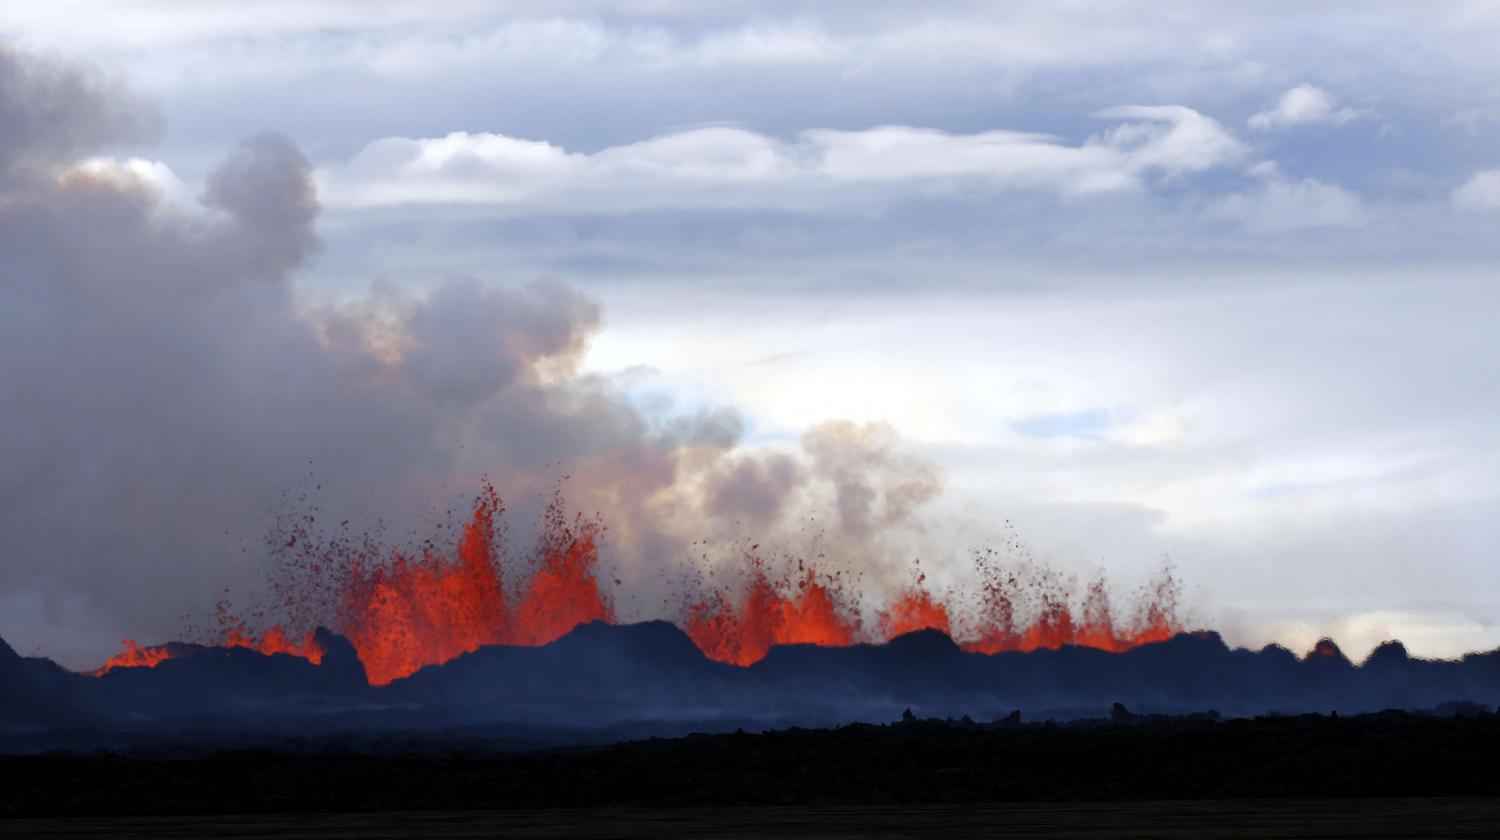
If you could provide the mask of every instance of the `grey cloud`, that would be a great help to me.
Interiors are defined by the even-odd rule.
[[[486,287],[473,280],[457,280],[442,284],[413,311],[408,327],[412,349],[401,360],[402,371],[414,386],[436,399],[475,403],[502,391],[521,376],[536,377],[538,367],[550,360],[567,366],[576,361],[588,335],[598,329],[600,316],[598,305],[559,285],[535,284],[522,289]]]
[[[792,491],[804,481],[804,467],[798,460],[784,453],[769,453],[762,457],[746,456],[726,462],[720,472],[710,477],[705,506],[707,515],[744,523],[753,533],[775,522],[782,512]]]
[[[275,135],[262,135],[245,142],[209,176],[201,201],[207,207],[225,211],[237,219],[249,250],[237,256],[242,260],[267,263],[259,269],[273,276],[301,265],[317,248],[317,239],[312,228],[319,209],[315,191],[309,177],[310,165],[305,156],[286,139]]]
[[[153,110],[127,96],[116,83],[74,66],[23,56],[0,44],[0,189],[16,180],[47,175],[51,167],[108,144],[138,142],[151,138],[159,129],[159,119]]]

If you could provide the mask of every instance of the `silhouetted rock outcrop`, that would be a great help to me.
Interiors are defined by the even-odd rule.
[[[352,689],[367,684],[368,680],[365,668],[352,644],[345,638],[320,625],[314,632],[314,642],[324,651],[319,665],[330,681],[347,683]]]
[[[59,687],[33,674],[46,666],[57,667],[48,660],[40,660],[46,664],[34,666],[18,654],[4,640],[0,638],[0,729],[25,729],[37,727],[74,726],[86,722],[87,718],[73,703]]]

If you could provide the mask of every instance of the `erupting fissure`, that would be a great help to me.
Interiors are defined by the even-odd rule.
[[[121,652],[109,658],[104,665],[92,672],[95,676],[104,674],[115,668],[130,667],[153,667],[172,656],[167,645],[141,647],[134,639],[125,639],[121,641],[122,648]]]
[[[430,541],[415,551],[391,551],[369,536],[319,541],[312,532],[316,519],[310,515],[289,519],[272,541],[281,555],[280,573],[271,581],[280,612],[302,635],[287,631],[280,622],[258,633],[220,602],[215,645],[297,655],[318,664],[325,653],[309,628],[325,624],[345,636],[354,647],[372,684],[381,685],[489,644],[543,646],[588,621],[614,622],[615,610],[598,583],[599,545],[604,529],[595,518],[568,515],[560,493],[546,506],[529,571],[513,582],[506,577],[519,571],[505,547],[504,506],[494,487],[485,484],[455,544],[445,550]],[[775,644],[845,646],[864,641],[883,641],[918,630],[935,629],[954,637],[966,651],[990,654],[1079,645],[1117,652],[1169,638],[1184,628],[1177,614],[1177,583],[1168,570],[1139,596],[1132,619],[1119,624],[1102,578],[1089,585],[1075,619],[1068,580],[1031,563],[1014,570],[997,561],[992,551],[974,557],[982,584],[976,605],[930,592],[919,570],[909,588],[879,611],[872,627],[862,623],[859,596],[848,591],[838,575],[826,575],[797,561],[787,573],[775,575],[753,550],[747,555],[747,578],[737,590],[689,594],[677,622],[707,657],[745,667],[761,660]],[[120,667],[154,666],[179,654],[182,645],[141,646],[129,639],[96,675]]]
[[[505,551],[503,522],[505,507],[493,487],[485,485],[451,555],[427,545],[414,554],[396,553],[389,558],[369,540],[336,542],[321,547],[301,528],[283,544],[293,553],[285,567],[312,575],[282,578],[283,602],[306,611],[311,600],[333,614],[316,617],[336,627],[354,646],[372,683],[377,686],[490,644],[538,646],[553,641],[582,623],[614,620],[613,609],[600,590],[595,573],[601,525],[583,515],[569,519],[561,496],[555,496],[545,511],[532,574],[515,599],[508,594],[505,573],[512,565]]]
[[[805,643],[829,646],[846,646],[854,643],[860,628],[857,616],[840,606],[834,583],[820,580],[811,570],[799,569],[799,576],[773,583],[759,559],[752,555],[750,579],[738,606],[724,593],[717,593],[690,606],[684,629],[698,647],[712,659],[739,665],[750,665],[764,657],[772,645]]]
[[[325,651],[309,631],[299,643],[278,624],[261,633],[248,629],[242,621],[225,613],[222,601],[219,612],[222,623],[220,632],[209,642],[216,647],[250,649],[266,655],[288,654],[306,659],[315,664],[321,663]],[[182,655],[186,647],[172,644],[142,646],[132,639],[124,639],[122,643],[122,651],[112,657],[101,667],[92,673],[97,676],[121,667],[154,667],[162,662]]]

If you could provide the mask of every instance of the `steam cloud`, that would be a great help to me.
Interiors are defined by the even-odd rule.
[[[727,408],[663,418],[642,411],[608,379],[580,372],[579,360],[602,320],[598,304],[562,285],[498,287],[466,279],[447,279],[423,296],[379,284],[357,301],[309,309],[295,292],[293,276],[316,255],[318,205],[307,159],[288,140],[269,134],[244,142],[207,178],[198,209],[176,206],[146,170],[92,155],[149,140],[160,123],[151,107],[96,74],[0,49],[0,411],[0,530],[6,550],[0,573],[1,633],[24,649],[45,641],[48,653],[72,664],[94,664],[126,634],[165,639],[181,629],[182,611],[209,604],[222,587],[253,583],[268,512],[309,472],[321,486],[318,498],[340,513],[369,520],[425,513],[492,479],[504,495],[550,485],[566,473],[568,499],[609,524],[607,561],[622,569],[658,569],[686,556],[693,540],[794,535],[809,511],[832,512],[820,525],[830,551],[869,561],[894,552],[943,483],[934,465],[903,449],[889,427],[833,422],[808,430],[799,450],[747,447],[739,414]],[[616,605],[622,620],[646,616],[651,592]]]

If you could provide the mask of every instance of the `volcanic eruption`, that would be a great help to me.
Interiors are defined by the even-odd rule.
[[[430,540],[415,548],[391,548],[368,536],[319,538],[314,515],[287,517],[272,541],[279,551],[270,588],[278,602],[254,615],[283,614],[286,620],[257,630],[221,602],[208,644],[299,656],[317,664],[323,654],[311,631],[317,625],[332,627],[352,643],[373,685],[382,685],[488,645],[537,646],[549,644],[583,623],[615,620],[615,612],[598,576],[602,522],[582,515],[569,516],[560,491],[544,508],[538,538],[524,564],[506,546],[505,504],[493,486],[484,484],[451,546]],[[800,559],[778,574],[756,544],[745,552],[746,583],[735,591],[688,584],[675,594],[676,614],[660,616],[678,624],[709,659],[740,666],[754,665],[775,645],[847,646],[860,642],[881,642],[929,628],[956,637],[963,650],[989,654],[1076,645],[1114,652],[1169,638],[1185,628],[1177,611],[1177,583],[1168,569],[1144,594],[1126,623],[1116,624],[1105,580],[1093,581],[1076,613],[1063,578],[1046,570],[1005,568],[992,555],[976,554],[975,564],[986,582],[978,605],[949,604],[927,589],[918,564],[908,589],[874,612],[878,619],[867,623],[859,591]],[[151,667],[173,657],[173,645],[143,646],[125,639],[124,648],[96,673],[120,667]],[[973,616],[957,625],[949,615],[960,610]]]
[[[1083,583],[1007,549],[965,555],[933,546],[972,533],[931,512],[946,482],[930,437],[911,445],[887,422],[838,420],[841,406],[814,406],[774,436],[754,427],[765,418],[724,405],[660,399],[633,374],[588,357],[603,320],[601,301],[559,282],[507,283],[501,272],[374,285],[367,294],[321,286],[307,268],[319,248],[319,167],[287,138],[252,137],[205,174],[195,206],[163,163],[99,157],[152,135],[151,110],[80,70],[0,50],[0,116],[25,116],[0,149],[0,243],[8,292],[0,373],[9,435],[0,526],[8,542],[0,580],[32,647],[55,642],[67,662],[97,663],[96,640],[125,638],[117,655],[86,672],[0,646],[0,725],[103,724],[154,735],[196,728],[361,731],[505,723],[575,727],[669,720],[679,726],[888,720],[907,704],[921,712],[1005,716],[1022,707],[1078,716],[1122,702],[1134,709],[1261,711],[1480,702],[1497,689],[1493,653],[1447,662],[1414,660],[1396,646],[1355,665],[1329,641],[1304,658],[1280,647],[1233,651],[1214,633],[1190,630],[1170,567],[1123,602],[1104,578]],[[571,483],[522,519],[485,483],[455,521],[405,540],[332,522],[399,523],[494,475],[507,500],[565,474]],[[340,514],[296,507],[276,514],[264,551],[235,553],[229,543],[259,533],[276,489],[314,462]],[[1174,131],[1190,110],[1155,111],[1109,137],[1133,143]],[[210,619],[171,630],[177,610],[211,602],[227,586]],[[1066,431],[1076,423],[1055,416],[1032,432]],[[264,593],[242,596],[263,561]],[[796,542],[808,531],[827,541],[812,551]]]
[[[1412,659],[1398,643],[1383,646],[1358,666],[1325,638],[1303,658],[1273,644],[1260,651],[1232,650],[1212,631],[1185,632],[1177,580],[1168,566],[1119,611],[1102,577],[1074,595],[1071,579],[1031,560],[980,550],[971,557],[979,585],[934,587],[921,563],[912,560],[906,584],[881,600],[840,569],[746,545],[731,575],[685,574],[671,586],[656,620],[620,622],[619,592],[631,583],[606,573],[607,530],[599,517],[572,513],[560,490],[542,507],[534,536],[516,545],[499,491],[485,483],[457,526],[409,547],[341,528],[324,533],[316,511],[282,516],[267,541],[273,547],[268,600],[242,613],[225,600],[217,604],[211,629],[185,631],[186,640],[145,646],[132,639],[102,667],[87,674],[68,672],[41,658],[15,660],[19,698],[58,697],[55,703],[0,703],[0,722],[37,727],[39,708],[59,707],[62,721],[101,720],[155,737],[184,737],[183,731],[416,731],[519,726],[545,743],[576,743],[592,727],[612,728],[609,737],[888,719],[903,706],[950,717],[1013,718],[1018,707],[1060,718],[1086,716],[1123,702],[1132,709],[1248,715],[1281,710],[1427,708],[1450,702],[1477,703],[1497,687],[1496,651],[1449,662]]]

